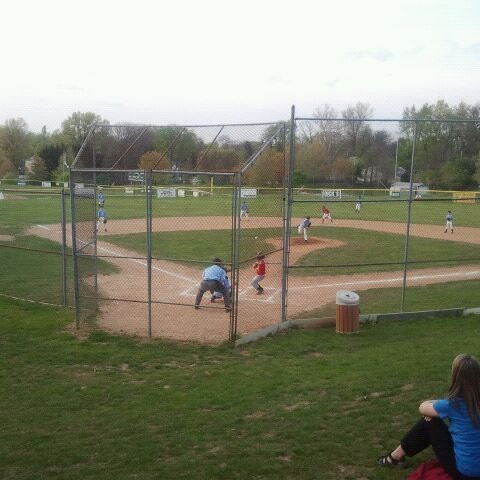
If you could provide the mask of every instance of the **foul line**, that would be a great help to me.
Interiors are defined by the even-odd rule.
[[[336,287],[362,285],[368,285],[389,283],[393,283],[403,281],[403,277],[392,278],[373,280],[362,280],[347,282],[321,284],[317,284],[305,286],[289,287],[289,291]],[[463,276],[473,276],[480,275],[480,271],[476,270],[469,272],[454,272],[441,274],[419,275],[407,277],[407,281],[426,280],[440,278],[449,278]],[[249,286],[238,293],[246,300],[265,303],[273,303],[273,298],[281,292],[279,288],[264,287],[269,290],[271,289],[275,291],[265,299],[253,298],[251,299],[246,296]],[[152,269],[166,274],[178,279],[197,285],[198,281],[192,279],[156,266],[152,264]],[[120,253],[98,245],[97,248],[114,256]],[[130,261],[146,267],[148,266],[146,262],[137,259],[125,258]],[[192,295],[190,292],[193,287],[189,286],[180,293],[181,296],[187,296]],[[41,225],[36,226],[46,230],[51,230],[48,227]]]
[[[156,270],[171,276],[178,279],[192,283],[197,284],[198,282],[190,278],[174,273],[162,268],[156,266],[152,264],[152,269]],[[100,246],[99,247],[97,243],[97,250],[101,250],[114,256],[118,255],[119,252]],[[143,261],[136,259],[126,259],[130,261],[141,265],[147,268],[147,263]],[[43,225],[37,225],[37,227],[44,229],[48,231],[51,229]],[[84,245],[88,244],[87,242],[83,242],[81,241]]]
[[[187,281],[191,283],[197,284],[198,282],[188,277],[183,276],[169,271],[160,267],[155,266],[152,262],[152,269],[159,271],[166,274],[182,280]],[[114,256],[119,254],[119,252],[101,246],[97,246],[97,250],[98,249],[113,255]],[[141,260],[128,258],[123,258],[130,261],[141,265],[147,268],[148,264]]]
[[[395,278],[374,280],[361,280],[357,281],[336,283],[322,284],[318,284],[307,286],[289,287],[288,291],[293,290],[300,290],[316,288],[323,288],[336,287],[348,285],[361,285],[385,283],[392,283],[396,282],[403,281],[403,277],[399,277]],[[479,275],[480,271],[476,270],[477,271],[465,272],[455,272],[442,274],[430,275],[420,275],[409,277],[407,277],[407,281],[421,280],[441,278],[464,276],[472,276]]]

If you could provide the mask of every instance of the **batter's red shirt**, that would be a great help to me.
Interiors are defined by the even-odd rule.
[[[264,260],[260,260],[262,261],[257,262],[254,266],[255,271],[257,275],[265,275],[266,273],[266,265]]]

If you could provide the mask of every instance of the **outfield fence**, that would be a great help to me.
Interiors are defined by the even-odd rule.
[[[147,336],[208,342],[229,340],[291,320],[312,319],[329,322],[335,315],[335,295],[338,290],[354,290],[360,295],[362,315],[480,306],[480,198],[478,192],[455,189],[430,190],[424,180],[435,172],[424,152],[425,124],[416,121],[388,120],[294,118],[288,122],[258,124],[170,127],[97,125],[91,130],[70,170],[69,189],[37,188],[0,184],[0,250],[3,260],[0,295],[75,307],[77,326],[98,321],[103,328]],[[198,310],[194,308],[203,270],[219,256],[231,282],[231,310],[226,311],[224,301],[206,292]],[[265,254],[267,272],[259,296],[251,284],[258,253]],[[443,132],[454,127],[457,146],[462,123],[447,122]],[[297,227],[307,217],[311,217],[306,239]],[[107,222],[98,221],[100,207],[105,211]],[[387,141],[398,128],[400,141]],[[446,223],[449,210],[453,216],[453,229]],[[456,150],[442,154],[455,158]]]

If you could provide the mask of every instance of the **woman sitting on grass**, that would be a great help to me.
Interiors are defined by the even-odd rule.
[[[405,456],[412,457],[431,445],[438,461],[446,472],[455,480],[480,480],[480,365],[477,359],[470,355],[462,354],[455,358],[452,365],[451,382],[447,398],[439,400],[429,400],[422,402],[419,408],[420,413],[423,417],[402,439],[399,446],[393,450],[390,454],[379,457],[377,463],[381,466],[404,466]],[[444,423],[443,419],[448,419],[448,426]]]

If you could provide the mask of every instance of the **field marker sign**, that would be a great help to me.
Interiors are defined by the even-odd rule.
[[[251,188],[242,188],[241,191],[241,198],[257,198],[257,189]]]
[[[322,198],[336,198],[341,199],[342,197],[342,190],[328,189],[329,190],[326,189],[322,190]]]
[[[157,198],[169,198],[176,197],[176,190],[173,188],[157,188]]]

